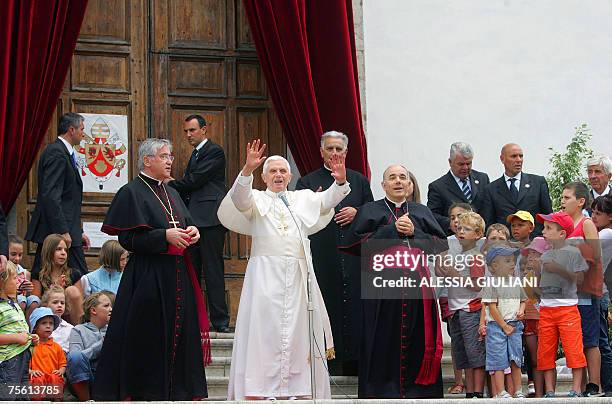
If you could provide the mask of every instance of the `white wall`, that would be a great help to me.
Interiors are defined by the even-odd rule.
[[[612,127],[612,1],[606,0],[398,0],[363,0],[368,133],[367,137],[374,192],[378,198],[383,195],[379,185],[382,172],[389,163],[398,162],[405,164],[415,173],[425,197],[428,183],[448,171],[448,150],[451,143],[458,140],[470,142],[475,150],[474,168],[487,172],[493,180],[501,175],[502,167],[498,157],[501,144],[512,141],[522,145],[525,155],[524,171],[545,175],[548,170],[549,147],[564,148],[573,134],[576,125],[585,121],[592,128],[591,148],[612,156],[612,147],[609,140]]]

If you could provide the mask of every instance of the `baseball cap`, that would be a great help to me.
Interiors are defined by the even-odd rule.
[[[537,214],[536,218],[538,222],[543,223],[546,221],[555,223],[559,224],[566,233],[567,238],[574,230],[574,223],[572,218],[567,213],[563,212],[554,212],[550,214]]]
[[[503,246],[493,246],[487,251],[486,258],[486,262],[489,266],[495,258],[499,256],[506,256],[515,255],[519,249]]]
[[[537,252],[541,254],[550,249],[551,247],[549,243],[542,237],[535,237],[528,246],[522,249],[521,252],[525,255],[529,254],[529,250],[532,250]]]
[[[515,213],[507,216],[507,222],[511,222],[514,217],[518,218],[525,221],[529,221],[532,225],[535,225],[534,219],[532,215],[528,211],[520,210]]]
[[[59,317],[53,313],[51,309],[47,307],[39,307],[32,311],[29,319],[30,325],[30,332],[33,332],[35,328],[38,321],[43,318],[48,316],[52,316],[54,323],[53,330],[57,329],[60,323]]]

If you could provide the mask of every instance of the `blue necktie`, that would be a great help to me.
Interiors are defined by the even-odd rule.
[[[76,171],[78,171],[78,167],[75,155],[75,153],[72,153],[71,156],[72,163],[73,167],[75,170]]]
[[[513,200],[516,201],[518,200],[519,191],[515,185],[515,182],[518,180],[515,178],[509,178],[508,180],[509,184],[510,182],[509,187]]]
[[[196,149],[194,149],[192,153],[191,157],[188,163],[187,169],[188,171],[195,165],[197,160],[198,150]]]

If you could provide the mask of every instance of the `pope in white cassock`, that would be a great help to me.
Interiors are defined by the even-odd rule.
[[[228,392],[228,400],[277,398],[279,399],[312,398],[310,363],[307,293],[308,265],[312,265],[308,236],[324,228],[333,219],[334,207],[350,192],[343,156],[335,156],[331,167],[336,183],[325,191],[316,193],[308,190],[286,192],[291,176],[288,161],[280,156],[272,156],[267,159],[263,156],[266,147],[256,140],[247,145],[246,163],[231,189],[219,208],[218,215],[222,224],[230,230],[252,236],[252,246],[243,286],[237,318]],[[329,320],[321,294],[313,272],[311,272],[311,290],[313,313],[315,398],[332,398],[325,360],[333,358],[333,343]],[[252,190],[253,173],[265,160],[262,177],[267,186],[266,191]],[[279,196],[287,197],[288,208]],[[291,211],[298,224],[298,228],[292,218]]]

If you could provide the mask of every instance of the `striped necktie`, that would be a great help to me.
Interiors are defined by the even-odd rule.
[[[471,203],[472,201],[472,195],[467,179],[461,179],[462,187],[462,191],[464,194],[468,202]]]

